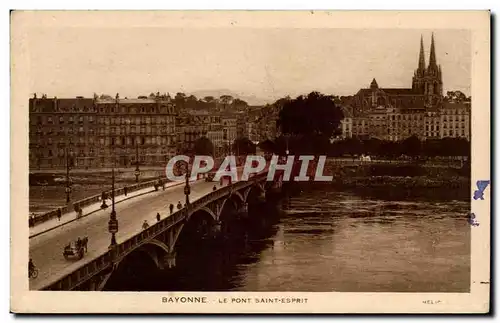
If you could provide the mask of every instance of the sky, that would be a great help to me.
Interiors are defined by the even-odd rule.
[[[470,96],[471,64],[470,31],[465,30],[375,29],[312,29],[290,28],[282,29],[260,28],[195,28],[133,27],[127,28],[45,27],[30,31],[28,46],[30,57],[30,93],[45,93],[50,97],[72,97],[79,96],[92,97],[93,93],[135,97],[153,92],[186,93],[201,91],[226,89],[241,96],[245,96],[250,104],[260,104],[264,101],[270,102],[287,95],[293,97],[315,91],[335,95],[353,95],[361,88],[368,87],[374,77],[380,87],[411,87],[413,72],[417,68],[421,34],[424,40],[425,58],[428,65],[431,35],[434,31],[437,61],[442,66],[444,91],[459,90]]]

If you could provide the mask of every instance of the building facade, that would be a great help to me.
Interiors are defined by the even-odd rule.
[[[93,100],[81,97],[68,99],[48,98],[44,95],[41,99],[36,97],[29,99],[29,169],[65,168],[68,162],[74,167],[93,167],[97,165],[96,120],[97,116]]]
[[[94,97],[93,99],[80,97],[59,99],[43,97],[39,98],[34,97],[29,100],[29,118],[30,122],[29,133],[29,151],[30,169],[55,168],[65,168],[68,160],[72,168],[117,167],[128,167],[135,165],[137,155],[140,164],[154,166],[163,165],[171,156],[175,155],[177,138],[176,133],[175,119],[176,113],[174,104],[169,100],[164,98],[150,99],[120,99],[118,94],[115,99]]]
[[[176,111],[172,100],[158,97],[154,99],[120,99],[118,93],[114,99],[101,99],[95,98],[98,132],[98,167],[130,167],[136,164],[137,158],[140,165],[162,166],[176,153],[176,145],[177,141],[176,130]]]

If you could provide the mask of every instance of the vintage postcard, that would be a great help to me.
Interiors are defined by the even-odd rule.
[[[487,313],[490,308],[490,13],[486,11],[268,11],[12,11],[11,16],[11,175],[11,311],[18,313]]]

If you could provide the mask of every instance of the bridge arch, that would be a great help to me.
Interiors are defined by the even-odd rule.
[[[252,185],[245,190],[243,194],[244,201],[246,202],[248,201],[248,197],[251,191],[254,190],[258,190],[261,192],[265,192],[265,190],[261,183],[254,183],[256,184]]]
[[[245,200],[244,200],[242,195],[238,192],[233,192],[231,195],[224,199],[219,209],[219,213],[217,215],[217,219],[220,219],[225,209],[226,206],[227,208],[228,203],[233,203],[234,208],[238,208],[238,204],[243,204]]]
[[[151,260],[157,265],[159,265],[159,256],[162,256],[164,254],[168,254],[172,248],[163,242],[157,239],[152,239],[129,251],[123,255],[117,265],[119,266],[126,258],[128,256],[136,252],[143,252],[150,256]]]
[[[213,220],[217,220],[217,214],[208,207],[206,206],[205,206],[196,210],[194,213],[190,214],[189,218],[188,219],[194,214],[198,212],[204,212],[210,215],[213,219]]]
[[[120,286],[119,282],[127,277],[136,277],[138,273],[144,273],[153,268],[164,268],[164,259],[169,253],[170,249],[168,245],[157,239],[151,239],[137,247],[124,254],[114,266],[113,270],[107,274],[101,282],[98,290],[106,290],[106,287],[110,285],[113,290],[114,290],[113,286]],[[137,284],[137,279],[131,283],[133,284]],[[143,261],[147,259],[151,261]],[[130,282],[131,280],[127,278]]]

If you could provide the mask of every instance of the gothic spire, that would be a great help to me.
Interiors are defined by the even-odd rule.
[[[423,71],[425,70],[425,62],[424,49],[423,40],[423,36],[421,35],[420,49],[419,58],[418,70]]]
[[[437,66],[435,52],[435,47],[433,34],[432,32],[431,41],[430,55],[429,62],[429,67],[436,68],[437,70]]]

